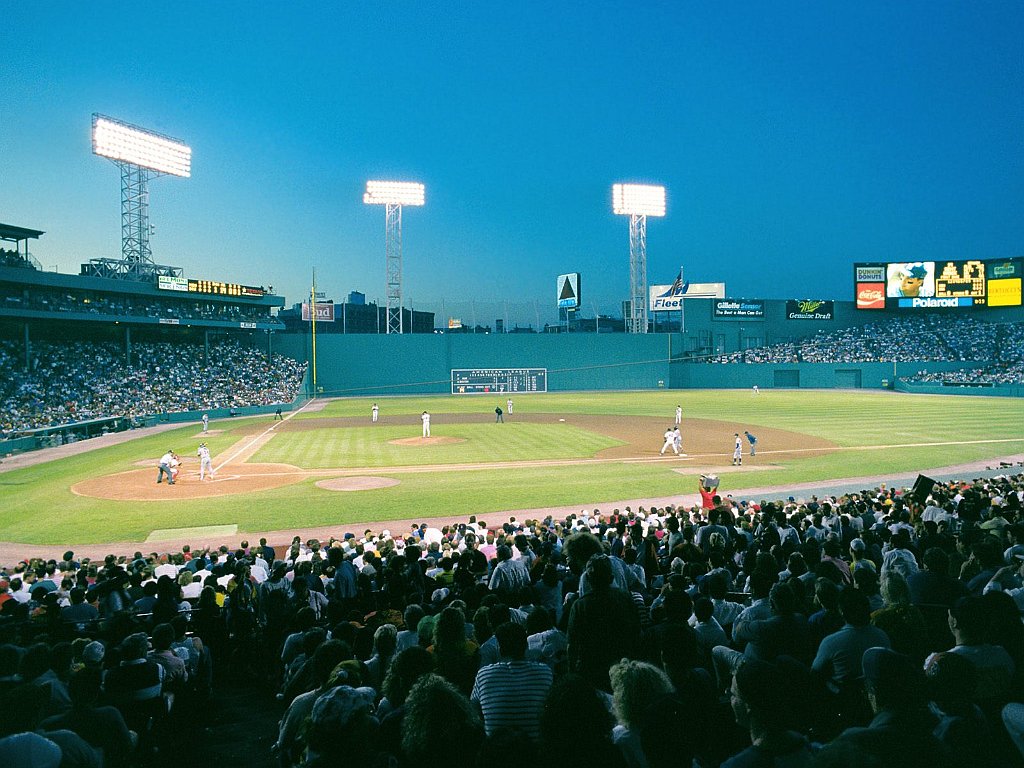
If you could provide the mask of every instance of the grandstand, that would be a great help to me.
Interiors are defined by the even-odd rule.
[[[65,440],[151,423],[156,418],[198,418],[201,411],[250,412],[253,408],[290,407],[301,391],[306,366],[273,353],[273,335],[285,327],[272,313],[284,300],[259,287],[160,275],[142,280],[97,275],[93,264],[84,264],[80,276],[45,272],[28,250],[28,239],[38,239],[43,232],[0,224],[0,237],[14,243],[0,266],[0,361],[7,373],[0,381],[0,430],[6,439],[32,432],[33,437],[9,449],[52,444],[53,434]]]

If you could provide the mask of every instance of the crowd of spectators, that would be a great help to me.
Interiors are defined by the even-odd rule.
[[[6,249],[0,248],[0,266],[13,267],[24,267],[28,264],[25,258],[21,255],[17,249]]]
[[[1019,384],[1024,383],[1024,323],[999,325],[991,364],[977,368],[962,369],[954,371],[931,372],[923,371],[903,380],[911,382],[936,383],[948,385],[976,385]],[[974,359],[987,359],[981,356]]]
[[[152,765],[153,751],[181,749],[186,732],[174,713],[194,709],[233,670],[266,681],[265,699],[251,707],[286,706],[272,751],[280,766],[418,766],[443,760],[479,766],[627,766],[635,768],[706,766],[1013,766],[1022,762],[1024,474],[936,485],[926,499],[885,486],[837,497],[741,501],[703,488],[699,507],[612,510],[490,526],[478,519],[439,528],[417,523],[404,533],[368,530],[273,549],[265,544],[120,556],[93,563],[66,552],[60,560],[28,560],[0,572],[0,763],[12,765],[30,749],[63,765]]]
[[[840,363],[938,361],[997,361],[1007,372],[1005,379],[1019,381],[1019,365],[1024,354],[1024,323],[992,324],[970,317],[950,317],[943,315],[920,316],[895,318],[834,331],[821,331],[805,339],[754,348],[714,357],[709,362],[722,363]],[[1018,378],[1014,380],[1012,370],[1016,370]]]
[[[18,343],[0,341],[0,369],[6,372],[0,380],[0,434],[11,436],[25,430],[113,416],[137,418],[170,412],[230,408],[291,402],[297,396],[305,371],[305,363],[242,345],[235,340],[224,340],[210,346],[208,359],[201,344],[133,342],[129,362],[123,345],[111,342],[33,342],[29,370],[25,372]]]
[[[143,296],[101,293],[71,293],[34,287],[26,291],[18,285],[0,288],[0,309],[103,315],[121,319],[140,318],[152,318],[186,320],[211,320],[231,322],[257,322],[284,325],[271,315],[269,307],[181,298],[165,299]]]

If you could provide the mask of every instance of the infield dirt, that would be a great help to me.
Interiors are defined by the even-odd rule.
[[[138,461],[146,467],[92,478],[75,484],[70,489],[78,495],[121,501],[160,501],[205,498],[251,493],[290,485],[314,478],[393,475],[478,469],[550,466],[622,461],[669,461],[678,463],[680,470],[704,471],[729,465],[735,433],[742,433],[746,425],[724,421],[686,418],[683,423],[683,449],[688,456],[659,455],[664,431],[670,424],[663,418],[544,413],[516,415],[514,420],[532,423],[562,423],[619,440],[622,444],[600,451],[592,458],[490,462],[393,467],[343,467],[309,470],[287,464],[256,463],[248,460],[277,433],[267,433],[265,422],[245,426],[242,431],[248,435],[214,458],[217,477],[200,482],[196,457],[184,457],[179,481],[173,486],[156,483],[156,458]],[[838,447],[825,439],[783,430],[759,428],[757,435],[763,458],[745,456],[748,467],[769,465],[768,455],[798,452],[804,456],[826,453]],[[365,417],[295,419],[277,427],[282,432],[301,432],[366,425]],[[458,442],[462,439],[439,435],[430,438],[410,437],[396,441],[411,447]],[[445,423],[481,423],[481,416],[474,414],[447,414],[432,427],[442,432]],[[391,417],[386,423],[419,426],[419,416]],[[374,484],[367,482],[365,490],[371,490]]]

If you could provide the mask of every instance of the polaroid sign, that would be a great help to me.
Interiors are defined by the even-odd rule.
[[[579,273],[571,273],[558,276],[556,286],[557,304],[558,308],[575,309],[580,306],[580,277]]]
[[[730,319],[734,318],[745,319],[763,319],[765,315],[765,300],[730,299],[713,301],[713,319]]]
[[[786,300],[786,318],[792,320],[809,320],[830,321],[834,319],[834,302],[830,300]]]
[[[900,298],[897,305],[901,308],[939,308],[962,307],[969,307],[974,305],[974,298],[966,297],[950,297],[946,298]]]

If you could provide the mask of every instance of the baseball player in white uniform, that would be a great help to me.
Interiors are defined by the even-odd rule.
[[[664,443],[659,454],[663,456],[666,450],[671,447],[675,454],[678,455],[679,451],[675,443],[675,431],[673,427],[669,427],[664,434]]]
[[[682,440],[681,429],[679,425],[676,425],[673,431],[674,444],[677,454],[686,456],[686,454],[682,453]]]
[[[513,411],[513,401],[510,397],[507,401],[507,408],[506,410],[507,414],[512,415]]]
[[[681,425],[682,417],[682,410],[681,405],[677,405],[675,411],[675,425]]]
[[[210,451],[206,443],[201,443],[197,451],[197,455],[200,460],[200,480],[203,481],[208,471],[212,480],[215,476],[215,472],[212,465],[212,460]]]
[[[202,432],[204,433],[208,432],[209,418],[208,414],[204,413],[202,417]]]
[[[429,412],[425,411],[421,414],[422,426],[422,437],[427,438],[431,436],[430,431],[430,416]]]
[[[735,433],[735,443],[732,461],[733,465],[742,465],[742,441],[738,433]]]
[[[372,419],[372,423],[376,423],[378,421],[379,409],[378,404],[374,403],[371,410]]]

